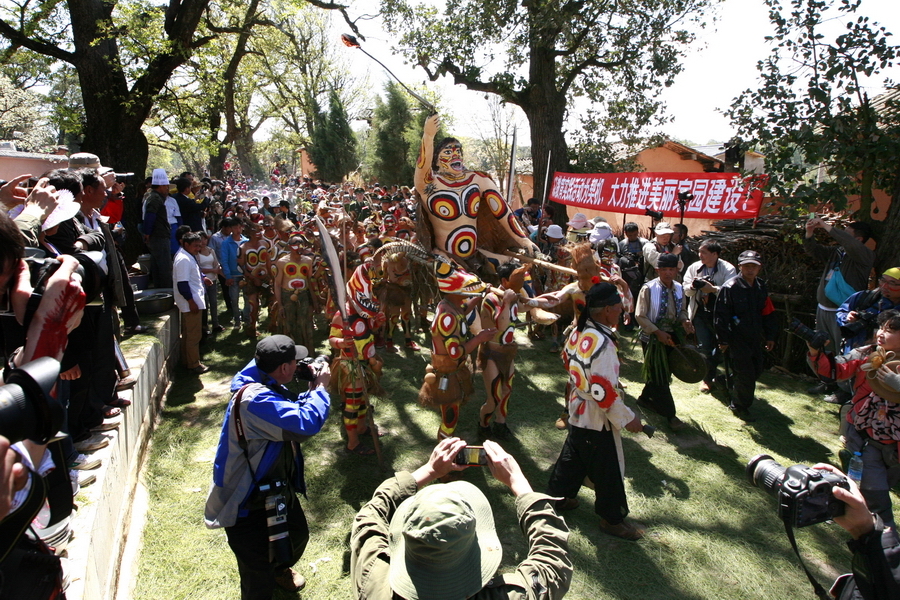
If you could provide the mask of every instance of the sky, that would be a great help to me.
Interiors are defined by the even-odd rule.
[[[726,117],[716,111],[727,108],[740,92],[755,85],[757,78],[756,63],[768,55],[771,48],[763,38],[771,32],[767,9],[762,0],[726,0],[717,7],[718,21],[699,32],[696,42],[688,51],[683,63],[684,71],[676,77],[674,85],[662,92],[661,97],[667,106],[666,112],[675,119],[661,129],[673,139],[688,140],[701,145],[711,141],[724,142],[734,135]],[[383,32],[375,27],[375,22],[363,22],[360,29],[367,39],[362,46],[385,64],[407,85],[425,85],[447,97],[455,108],[452,134],[477,138],[479,130],[487,130],[488,110],[484,95],[456,86],[448,79],[429,83],[423,71],[403,65],[402,57],[391,55],[389,41]],[[895,35],[893,42],[900,45],[900,0],[862,0],[860,12],[879,22]],[[373,89],[381,89],[388,75],[375,63],[360,53],[360,58],[354,61],[355,69],[369,74]],[[526,121],[521,111],[517,111],[519,146],[529,145]],[[878,95],[884,89],[874,85],[870,90],[870,96]],[[900,82],[900,68],[894,67],[893,79]]]

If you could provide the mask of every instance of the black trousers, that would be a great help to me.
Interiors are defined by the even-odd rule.
[[[547,495],[569,498],[575,498],[587,475],[595,485],[595,512],[609,523],[614,525],[622,522],[629,512],[623,479],[619,467],[618,454],[613,433],[610,429],[599,431],[571,426],[570,430],[550,477],[547,490]]]
[[[676,416],[676,409],[673,397],[671,391],[669,381],[661,381],[651,378],[651,380],[647,381],[639,397],[644,402],[648,403],[655,412],[668,419]],[[669,359],[673,350],[671,346],[663,346]],[[646,358],[648,343],[642,342],[643,354]]]
[[[286,495],[287,505],[287,520],[293,552],[293,558],[290,564],[277,564],[269,562],[269,545],[265,509],[252,510],[247,517],[239,518],[234,526],[225,528],[228,543],[236,557],[241,580],[241,600],[271,600],[275,587],[274,575],[294,565],[302,556],[309,539],[309,530],[305,515],[299,502],[292,492]]]
[[[746,342],[738,340],[731,342],[728,348],[730,355],[733,378],[733,388],[731,392],[731,408],[749,408],[755,399],[755,386],[764,369],[764,358],[763,349],[759,342]]]

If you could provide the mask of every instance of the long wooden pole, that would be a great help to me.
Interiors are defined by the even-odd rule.
[[[541,238],[543,227],[544,218],[546,214],[548,187],[549,181],[550,163],[552,155],[552,151],[548,151],[547,165],[545,174],[544,189],[542,199],[541,217],[540,217],[537,234],[537,244],[540,245]]]

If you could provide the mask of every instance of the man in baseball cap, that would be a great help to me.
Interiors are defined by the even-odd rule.
[[[716,300],[714,312],[714,326],[719,348],[732,371],[731,400],[729,408],[735,416],[747,422],[755,421],[748,410],[755,399],[755,385],[764,368],[764,353],[773,349],[778,332],[778,326],[774,306],[768,294],[765,282],[758,277],[762,264],[762,256],[754,250],[746,250],[739,255],[738,262],[739,275],[727,281],[721,286]]]
[[[331,401],[326,390],[330,377],[328,365],[321,366],[308,392],[299,396],[285,387],[294,377],[298,361],[308,355],[308,350],[285,335],[274,335],[261,340],[257,345],[254,358],[231,381],[232,398],[226,411],[213,468],[213,482],[205,506],[205,523],[208,528],[224,528],[229,545],[237,560],[242,598],[271,598],[277,586],[293,593],[305,587],[305,578],[290,568],[302,557],[309,538],[308,524],[296,493],[306,494],[303,457],[299,443],[318,433],[327,419]],[[287,535],[270,548],[266,505],[273,501],[286,516],[282,532]]]

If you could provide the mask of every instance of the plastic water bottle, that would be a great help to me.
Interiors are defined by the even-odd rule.
[[[860,484],[863,472],[863,460],[860,452],[856,451],[850,460],[847,476],[858,485]]]

